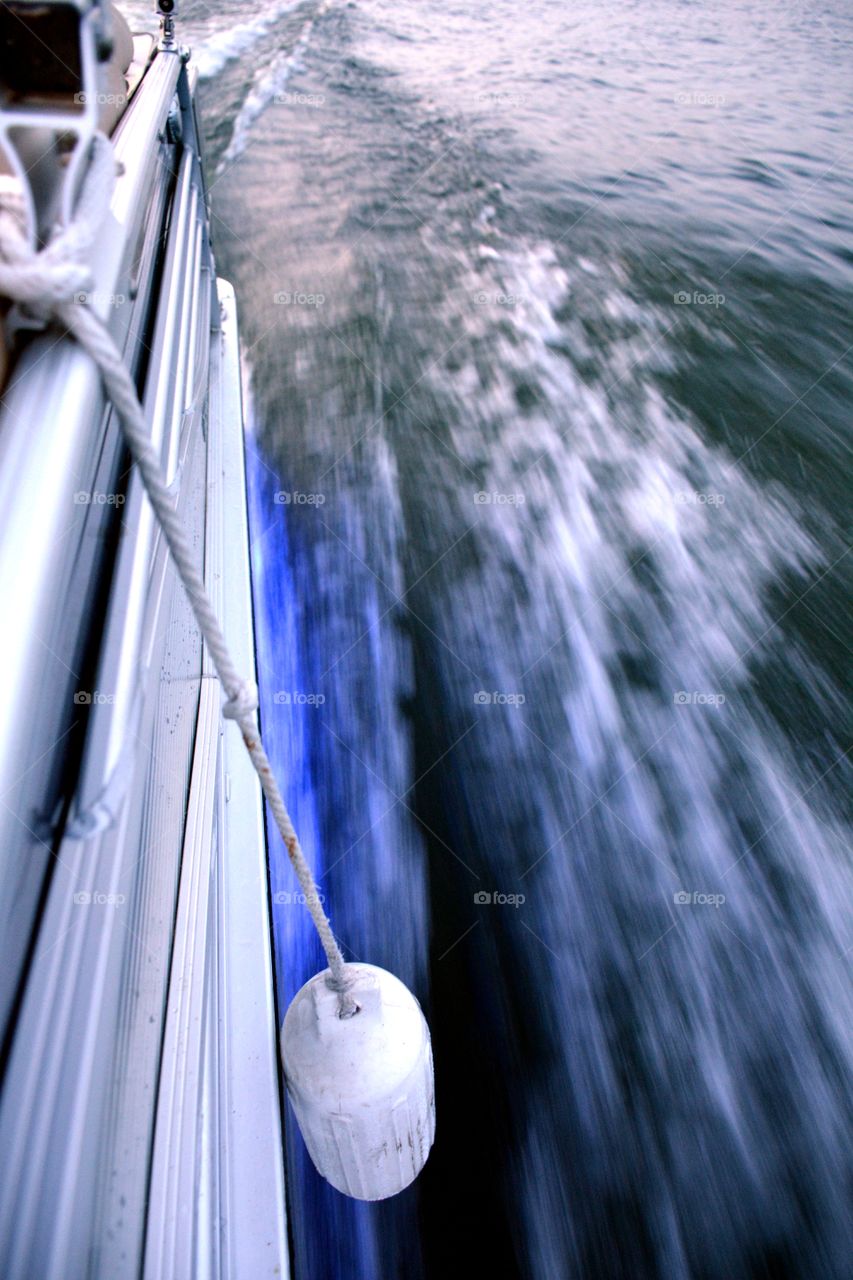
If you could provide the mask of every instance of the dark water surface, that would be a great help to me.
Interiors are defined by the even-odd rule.
[[[252,396],[251,489],[264,725],[347,954],[392,968],[417,991],[434,1028],[439,1139],[422,1179],[398,1200],[373,1207],[347,1202],[314,1174],[292,1123],[288,1143],[290,1215],[298,1280],[401,1280],[451,1276],[659,1280],[851,1276],[851,1065],[849,773],[850,455],[853,370],[852,8],[846,3],[499,0],[381,0],[205,5],[187,0],[184,34],[199,55],[219,268],[237,287]],[[273,850],[280,997],[284,1004],[321,962],[280,850]]]

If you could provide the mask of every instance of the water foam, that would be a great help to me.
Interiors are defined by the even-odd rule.
[[[253,78],[251,86],[233,123],[231,137],[217,168],[217,175],[221,173],[244,153],[249,143],[253,126],[264,111],[283,93],[292,73],[303,69],[302,58],[308,48],[317,20],[323,16],[330,6],[331,0],[323,0],[311,17],[306,20],[292,49],[275,57],[271,65],[258,70]]]
[[[582,1271],[584,1202],[577,1200],[571,1162],[601,1173],[611,1196],[644,1195],[636,1170],[641,1161],[651,1190],[642,1210],[670,1276],[687,1278],[719,1244],[720,1221],[730,1222],[720,1267],[733,1275],[756,1240],[756,1221],[769,1238],[805,1228],[787,1177],[793,1149],[811,1179],[828,1255],[841,1256],[841,1194],[847,1161],[836,1072],[853,1066],[848,1029],[853,1016],[843,957],[849,944],[851,879],[842,826],[827,814],[814,773],[808,777],[754,689],[755,660],[782,649],[768,593],[783,578],[807,585],[827,566],[787,491],[758,485],[733,459],[705,443],[689,413],[666,399],[655,376],[674,361],[670,314],[632,296],[618,260],[564,266],[550,245],[497,242],[499,258],[464,265],[461,290],[448,292],[447,323],[468,326],[472,351],[490,351],[489,378],[469,364],[448,375],[470,410],[455,419],[451,445],[465,466],[481,468],[481,490],[522,495],[523,506],[483,509],[475,537],[491,573],[477,595],[445,596],[445,632],[457,653],[484,652],[477,635],[496,638],[483,657],[489,688],[524,690],[526,707],[505,725],[493,717],[483,770],[513,757],[522,778],[537,777],[534,817],[542,853],[532,867],[520,865],[530,931],[543,939],[540,979],[576,1112],[566,1112],[562,1165],[536,1123],[537,1109],[556,1116],[553,1099],[532,1097],[524,1182],[530,1251],[549,1275],[569,1256]],[[785,668],[818,704],[831,696],[814,666],[787,641]],[[483,832],[506,826],[506,811],[483,790]],[[628,1141],[623,1056],[636,1055],[630,1086],[633,1150]],[[721,908],[683,906],[685,889],[723,897]],[[691,1196],[699,1178],[707,1189],[701,1213]],[[620,1052],[614,1052],[614,1021],[622,1018]]]
[[[231,61],[237,59],[247,52],[272,29],[281,18],[298,7],[304,0],[287,0],[250,21],[232,25],[211,35],[193,55],[193,60],[202,80],[214,77]]]

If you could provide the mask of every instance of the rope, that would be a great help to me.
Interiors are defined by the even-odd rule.
[[[127,446],[137,467],[227,698],[222,715],[236,722],[296,874],[331,970],[326,984],[339,995],[339,1017],[350,1017],[359,1008],[347,992],[351,982],[345,971],[345,962],[322,905],[314,877],[307,863],[262,742],[257,721],[258,691],[254,682],[243,678],[236,669],[182,523],[174,506],[147,429],[143,410],[123,358],[104,324],[87,304],[74,298],[92,289],[92,276],[88,265],[98,230],[110,202],[115,175],[115,160],[107,137],[95,135],[91,159],[71,225],[58,231],[42,251],[33,251],[22,236],[19,210],[0,204],[0,294],[17,302],[41,319],[56,318],[66,327],[97,365],[108,398],[115,407]]]

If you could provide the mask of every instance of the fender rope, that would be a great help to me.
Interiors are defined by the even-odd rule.
[[[226,718],[235,720],[286,848],[332,972],[326,984],[339,995],[339,1017],[350,1017],[359,1008],[347,993],[350,983],[345,972],[345,962],[322,905],[315,880],[307,863],[262,742],[257,719],[258,687],[237,672],[202,577],[195,565],[189,541],[166,484],[156,452],[152,446],[139,398],[123,358],[105,325],[81,296],[93,287],[90,263],[96,235],[109,207],[115,176],[115,160],[109,139],[98,133],[93,141],[91,158],[71,225],[57,231],[43,250],[32,250],[22,232],[22,203],[5,190],[0,193],[0,295],[11,299],[41,319],[57,318],[96,363],[108,398],[115,408],[126,444],[136,464],[156,518],[159,523],[227,698],[221,711]]]

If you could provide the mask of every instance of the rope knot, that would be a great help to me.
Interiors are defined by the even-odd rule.
[[[18,303],[39,319],[48,319],[61,305],[85,301],[93,285],[92,271],[87,264],[67,256],[67,247],[61,235],[46,248],[39,251],[32,250],[19,234],[11,218],[5,216],[0,219],[0,294]]]
[[[39,320],[51,319],[64,305],[87,303],[94,284],[92,261],[97,233],[109,207],[115,174],[115,163],[111,145],[102,134],[93,139],[89,167],[78,198],[73,220],[66,226],[56,229],[45,248],[37,249],[28,240],[24,198],[16,179],[0,182],[0,295],[16,302]]]
[[[342,1019],[349,1019],[359,1012],[361,1007],[358,1003],[349,993],[354,983],[354,978],[345,972],[345,966],[341,966],[340,976],[336,976],[332,970],[325,976],[325,984],[328,989],[337,994],[338,998],[338,1017]]]
[[[335,977],[333,973],[329,972],[325,979],[325,985],[332,991],[338,994],[345,994],[353,984],[353,979],[347,976]]]
[[[253,680],[243,679],[233,690],[229,698],[222,707],[222,714],[226,719],[240,720],[253,714],[258,708],[259,702],[257,685]]]

